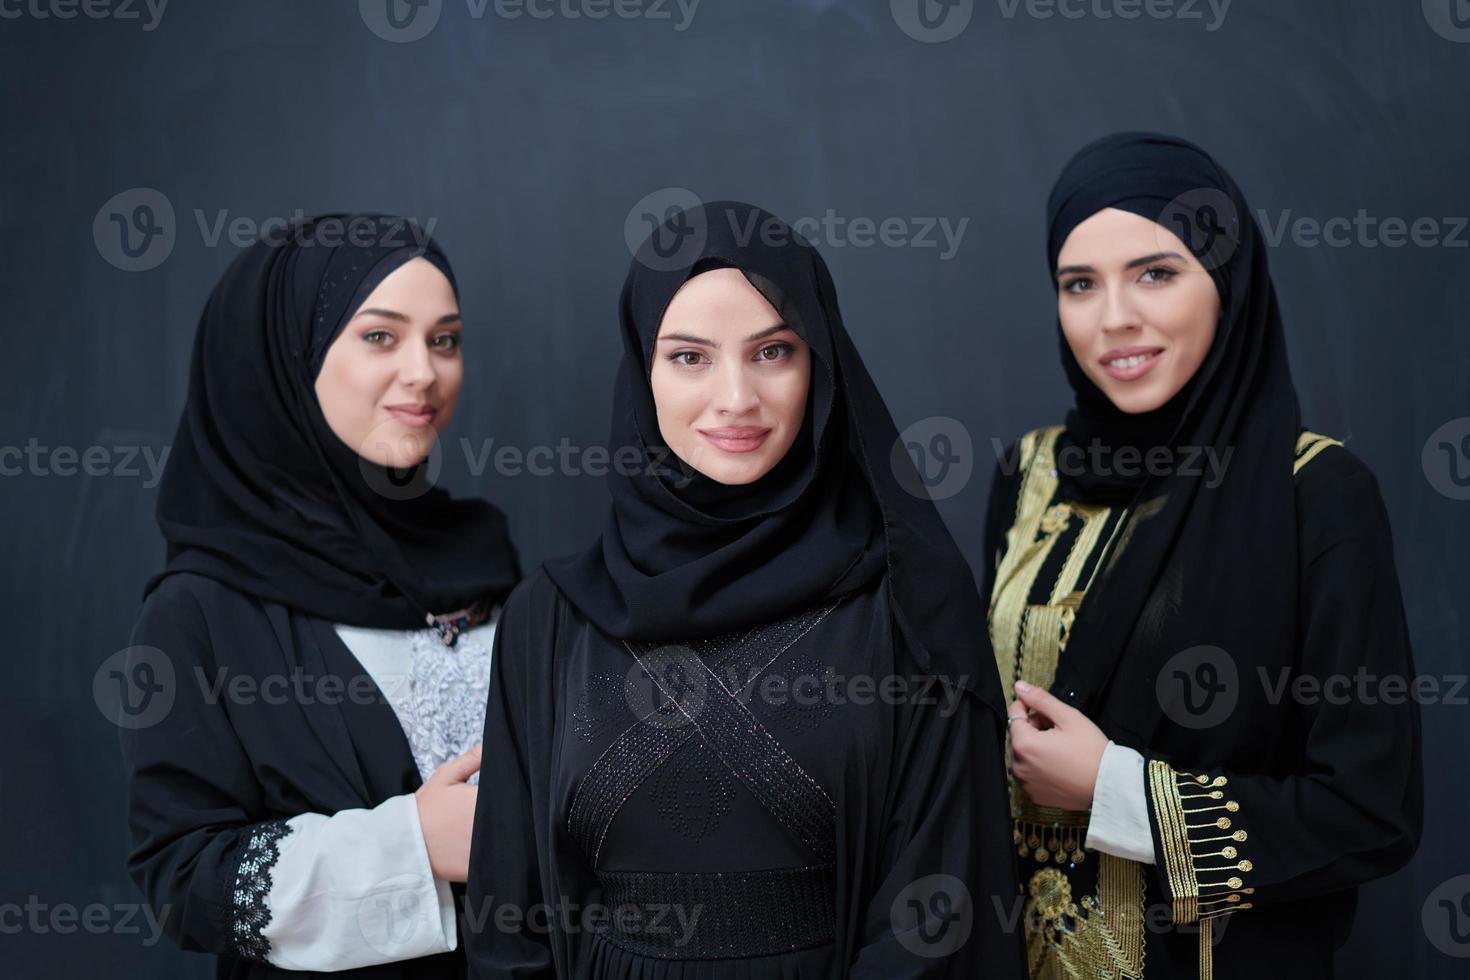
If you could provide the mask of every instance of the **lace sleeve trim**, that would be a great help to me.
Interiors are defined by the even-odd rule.
[[[270,940],[262,934],[272,917],[266,900],[272,886],[272,871],[279,858],[279,841],[294,829],[284,820],[270,820],[255,825],[246,832],[228,901],[230,941],[238,958],[265,963],[271,948]]]

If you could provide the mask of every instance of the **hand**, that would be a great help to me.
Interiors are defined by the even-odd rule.
[[[471,835],[478,788],[465,782],[481,767],[481,745],[477,744],[462,754],[441,764],[415,793],[422,830],[434,878],[451,882],[467,881]]]
[[[1078,811],[1089,809],[1093,799],[1099,765],[1108,743],[1107,737],[1087,716],[1040,688],[1018,681],[1016,685],[1016,698],[1008,712],[1012,773],[1030,800],[1039,805]]]

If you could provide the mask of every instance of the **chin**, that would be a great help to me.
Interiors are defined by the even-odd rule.
[[[1130,395],[1122,397],[1110,397],[1116,407],[1125,414],[1134,415],[1144,414],[1156,407],[1152,399],[1141,397],[1137,395]]]
[[[404,469],[421,464],[430,454],[435,444],[437,432],[427,436],[422,430],[415,430],[401,434],[396,440],[392,451],[385,454],[383,459],[378,460],[381,465]]]
[[[1129,383],[1116,381],[1108,375],[1090,376],[1091,380],[1106,396],[1119,411],[1131,415],[1143,414],[1154,410],[1166,403],[1168,399],[1161,396],[1163,390],[1149,378],[1150,383],[1145,389]]]
[[[756,482],[769,471],[769,467],[738,466],[717,467],[704,474],[719,483],[730,486],[744,486]]]
[[[687,463],[706,477],[723,485],[732,486],[744,486],[756,482],[770,471],[774,465],[774,461],[768,461],[713,459],[707,455],[699,461],[700,465],[685,459]]]

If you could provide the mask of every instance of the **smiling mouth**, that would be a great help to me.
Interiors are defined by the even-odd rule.
[[[759,448],[766,440],[772,431],[770,428],[750,426],[697,430],[703,437],[717,448],[730,453],[749,453]]]
[[[412,426],[426,426],[432,422],[436,414],[436,409],[430,406],[389,406],[387,409],[394,418],[403,423]]]
[[[1105,359],[1101,362],[1105,371],[1113,378],[1119,380],[1134,380],[1148,373],[1163,353],[1163,349],[1153,349]]]

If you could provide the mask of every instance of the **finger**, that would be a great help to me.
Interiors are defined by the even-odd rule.
[[[1021,758],[1027,756],[1031,750],[1034,739],[1039,733],[1031,719],[1024,717],[1018,717],[1008,726],[1009,732],[1009,741],[1013,758]]]
[[[1024,733],[1028,730],[1035,731],[1039,730],[1035,720],[1030,716],[1026,704],[1018,698],[1009,705],[1007,712],[1007,728],[1013,739],[1017,736],[1017,732]],[[1026,737],[1022,733],[1021,737]]]
[[[1076,710],[1058,699],[1048,691],[1019,680],[1016,684],[1017,698],[1033,711],[1047,720],[1057,728],[1064,727],[1070,716]]]
[[[1018,698],[1009,705],[1007,711],[1008,718],[1012,718],[1018,720],[1027,718],[1027,708],[1024,702]]]
[[[458,783],[466,780],[481,768],[481,745],[476,745],[460,755],[445,762],[432,774],[431,779],[437,779],[441,781]]]

